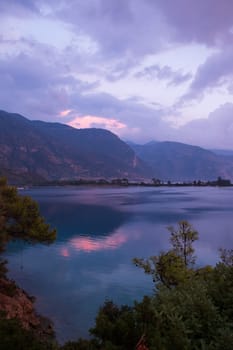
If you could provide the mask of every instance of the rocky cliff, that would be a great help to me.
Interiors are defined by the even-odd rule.
[[[25,291],[17,286],[14,281],[9,280],[5,278],[0,278],[0,311],[4,313],[6,319],[17,319],[21,325],[24,329],[32,331],[38,338],[46,340],[53,337],[54,335],[52,324],[49,320],[41,316],[36,312],[34,304],[35,299],[27,294]]]

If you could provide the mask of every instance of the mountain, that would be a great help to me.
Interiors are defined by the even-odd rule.
[[[216,154],[219,155],[221,155],[227,157],[233,157],[233,150],[216,149],[215,149],[212,149],[211,151]]]
[[[228,152],[211,151],[198,147],[176,142],[161,142],[153,141],[143,145],[132,144],[128,145],[111,132],[104,129],[76,129],[63,124],[38,121],[32,121],[18,114],[8,113],[0,110],[0,176],[7,176],[12,183],[39,183],[52,180],[67,180],[101,178],[109,179],[114,178],[145,179],[154,177],[162,180],[181,181],[206,180],[214,180],[219,176],[233,180],[233,156]]]
[[[206,180],[215,180],[218,176],[233,180],[233,158],[216,154],[213,152],[197,146],[193,146],[177,142],[167,142],[150,142],[144,145],[131,145],[137,155],[153,169],[153,176],[163,180],[179,181]]]
[[[109,178],[116,177],[139,178],[151,177],[150,169],[137,157],[132,149],[115,135],[109,131],[102,129],[76,129],[66,125],[58,123],[51,123],[39,121],[31,121],[20,115],[0,111],[0,175],[6,175],[14,182],[19,182],[19,180],[40,182],[46,180],[76,179],[83,178]]]

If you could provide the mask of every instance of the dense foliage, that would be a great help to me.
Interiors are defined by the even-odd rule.
[[[33,332],[23,329],[19,322],[15,319],[7,320],[4,315],[0,315],[0,349],[3,350],[52,350],[56,350],[57,348],[56,344],[48,343],[44,341],[38,339]]]
[[[56,230],[52,229],[49,226],[40,215],[38,204],[28,196],[23,196],[19,195],[16,188],[8,185],[5,178],[0,178],[0,247],[3,249],[6,242],[12,239],[16,239],[18,238],[34,242],[52,242],[56,236]]]
[[[51,243],[56,237],[56,230],[51,229],[40,214],[38,204],[28,196],[23,196],[19,195],[16,188],[8,185],[6,178],[0,178],[0,252],[2,251],[9,240],[16,239],[22,239],[33,242],[42,242]],[[6,271],[6,262],[0,259],[0,277],[4,275]]]
[[[90,332],[94,339],[80,349],[127,350],[134,349],[140,337],[144,335],[147,342],[148,349],[152,350],[233,350],[233,250],[221,250],[220,261],[213,267],[207,266],[200,268],[195,267],[195,259],[193,242],[198,239],[198,234],[188,222],[181,220],[176,228],[170,227],[171,236],[170,240],[171,246],[170,250],[148,259],[134,259],[134,263],[143,268],[145,272],[151,275],[155,283],[155,293],[149,297],[144,297],[143,301],[135,303],[133,307],[115,305],[110,301],[106,302],[97,315],[95,326]],[[66,349],[79,349],[79,345],[72,342],[72,347]]]

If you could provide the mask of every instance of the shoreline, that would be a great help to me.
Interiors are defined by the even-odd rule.
[[[47,341],[51,341],[55,339],[55,333],[53,328],[53,324],[51,320],[41,315],[36,311],[34,303],[36,299],[34,296],[30,296],[26,291],[18,286],[15,281],[8,278],[5,276],[0,278],[0,311],[3,315],[3,319],[4,318],[8,320],[15,319],[18,321],[22,328],[33,333],[38,339]]]

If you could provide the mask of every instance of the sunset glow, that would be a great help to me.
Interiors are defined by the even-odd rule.
[[[86,128],[97,127],[111,129],[109,130],[116,129],[121,129],[126,127],[127,126],[123,123],[119,122],[118,120],[95,116],[90,115],[86,115],[88,116],[77,117],[67,124],[75,128]]]
[[[58,114],[62,117],[65,117],[69,115],[72,111],[71,109],[67,109],[67,110],[62,111]]]
[[[109,129],[121,138],[141,144],[154,140],[163,141],[177,141],[209,148],[233,149],[233,138],[226,132],[233,127],[233,83],[233,0],[198,0],[194,1],[176,0],[171,1],[159,0],[154,1],[132,0],[125,1],[115,0],[56,1],[30,0],[25,1],[11,0],[1,1],[0,10],[1,27],[0,46],[0,109],[21,114],[31,119],[53,122],[63,122],[75,128],[89,128],[93,127]],[[204,138],[202,130],[208,130]]]

